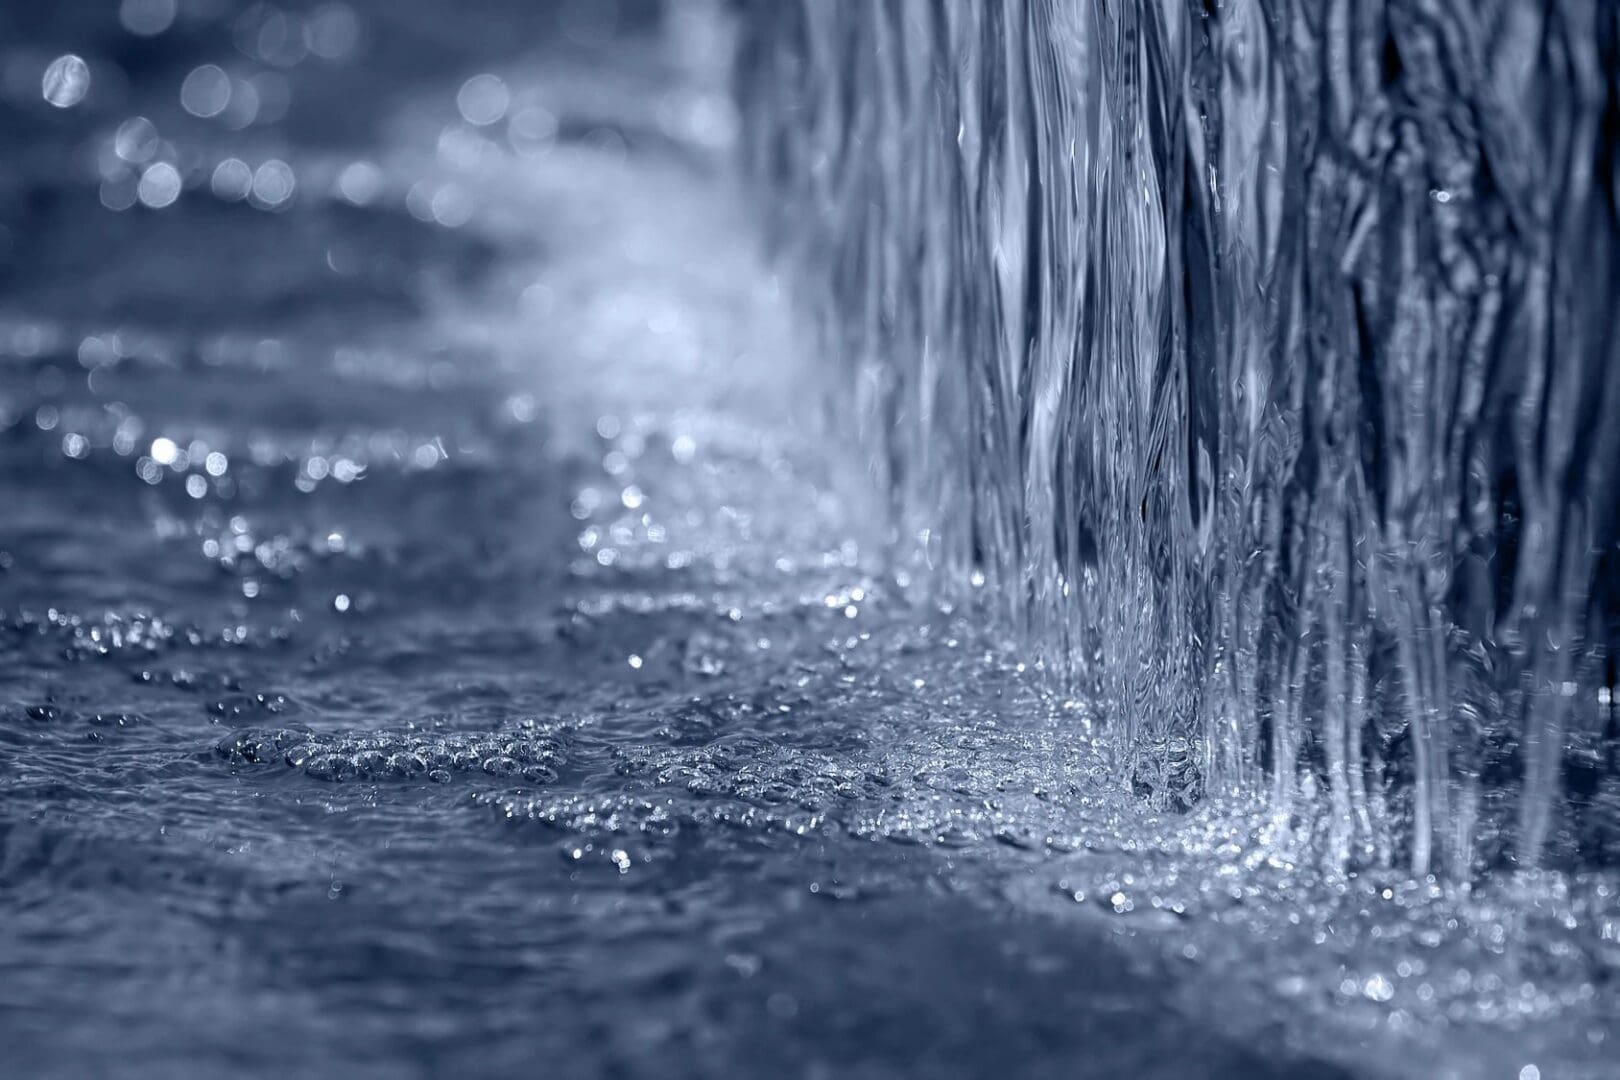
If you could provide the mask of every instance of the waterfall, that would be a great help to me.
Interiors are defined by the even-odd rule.
[[[1507,869],[1614,861],[1620,854],[1614,647],[1620,635],[1620,219],[1620,5],[1580,0],[745,0],[737,74],[746,161],[763,186],[784,255],[819,314],[838,413],[860,432],[912,574],[938,594],[972,599],[1019,631],[1055,676],[1083,696],[1121,748],[1122,780],[1171,805],[1215,797],[1263,801],[1342,867],[1388,865],[1460,879]]]

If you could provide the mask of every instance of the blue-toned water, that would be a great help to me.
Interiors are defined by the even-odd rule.
[[[1614,580],[1620,531],[1620,345],[1612,315],[1620,224],[1614,166],[1620,22],[1612,5],[1571,2],[1098,4],[1020,0],[1011,3],[754,4],[745,76],[755,168],[787,201],[782,233],[832,293],[831,348],[849,364],[873,450],[908,546],[945,585],[982,584],[1133,746],[1185,745],[1193,763],[1170,788],[1265,797],[1282,817],[1328,811],[1315,845],[1335,864],[1403,866],[1464,881],[1479,872],[1614,862],[1619,854]]]
[[[1251,756],[1259,708],[1223,743],[1185,693],[1217,646],[1186,541],[1112,522],[1126,487],[1039,485],[990,427],[1076,465],[1081,419],[1124,423],[1080,380],[1023,417],[1014,397],[951,382],[1001,370],[1014,322],[976,322],[982,262],[1058,268],[1057,247],[1032,257],[1014,184],[976,194],[993,213],[933,201],[966,190],[938,156],[944,73],[998,72],[1028,105],[1082,115],[1048,64],[1080,64],[1096,28],[1041,24],[1058,9],[775,5],[737,13],[700,1],[230,3],[226,0],[115,0],[0,8],[0,753],[0,1072],[22,1076],[1601,1076],[1611,1074],[1619,1014],[1620,894],[1599,840],[1554,841],[1536,873],[1508,873],[1483,856],[1472,886],[1413,871],[1408,781],[1395,768],[1350,805],[1372,823],[1333,837],[1337,767],[1279,769]],[[1303,653],[1362,658],[1372,725],[1404,694],[1380,622],[1345,609]],[[1095,626],[1035,569],[1060,555],[1092,566],[1064,580],[1107,593],[1109,620]],[[961,115],[961,141],[1016,169],[995,95]],[[1480,780],[1481,821],[1518,821],[1524,783]],[[996,11],[1015,12],[1048,47],[1034,66],[1016,56]],[[835,280],[848,339],[818,334],[824,281]],[[1211,551],[1229,549],[1234,508],[1197,511]],[[1290,732],[1314,749],[1321,691],[1306,691]],[[733,161],[777,147],[776,175],[743,179]],[[1117,153],[1114,133],[1076,128],[1075,153]],[[1117,430],[1125,461],[1157,421]],[[1575,705],[1557,721],[1570,738],[1595,731]],[[1140,521],[1170,521],[1169,505],[1130,502]],[[1193,467],[1167,450],[1162,468],[1180,484]],[[1376,637],[1334,646],[1331,624]],[[1604,681],[1572,665],[1580,695]]]

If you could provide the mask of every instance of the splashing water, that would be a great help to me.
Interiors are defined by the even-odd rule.
[[[1278,316],[1231,279],[1247,220],[1221,162],[1267,159],[1230,148],[1197,192],[1204,231],[1120,193],[1172,175],[1143,150],[1179,144],[1146,126],[1125,184],[1121,93],[1154,116],[1180,74],[1124,79],[1132,64],[1197,52],[1172,20],[1117,40],[1045,8],[761,6],[689,0],[127,0],[0,7],[0,712],[0,1046],[18,1076],[530,1076],[539,1060],[570,1076],[1610,1076],[1620,1013],[1620,878],[1612,864],[1617,801],[1592,714],[1601,634],[1576,641],[1541,873],[1412,877],[1413,708],[1456,698],[1455,679],[1409,707],[1397,614],[1368,571],[1371,530],[1310,540],[1361,502],[1281,491],[1282,457],[1311,479],[1365,445],[1385,480],[1418,458],[1384,428],[1320,435],[1329,411],[1418,383],[1380,374],[1295,412],[1279,386],[1328,393],[1281,358],[1238,397],[1235,329],[1190,348],[1217,309],[1258,343]],[[1435,855],[1454,857],[1455,781],[1478,749],[1481,859],[1518,856],[1521,718],[1547,694],[1491,668],[1471,688],[1482,734],[1427,729]],[[740,144],[777,178],[785,241],[800,248],[803,289],[765,259],[728,156]],[[868,442],[827,438],[805,387],[833,374],[835,421],[864,416]],[[1213,268],[1195,289],[1148,286],[1196,237]],[[844,313],[829,364],[798,321],[797,305]],[[893,495],[896,565],[871,493]],[[1362,253],[1406,235],[1411,216],[1358,240]],[[1529,509],[1489,534],[1528,544]],[[1089,83],[1087,41],[1117,43]],[[741,110],[726,82],[741,27]],[[862,488],[872,448],[885,483]]]
[[[782,240],[824,302],[827,345],[841,360],[838,406],[854,410],[892,501],[897,540],[928,581],[972,591],[1021,625],[1046,661],[1084,690],[1118,740],[1126,779],[1172,799],[1260,796],[1336,866],[1399,865],[1462,879],[1499,868],[1602,863],[1615,858],[1620,782],[1613,694],[1620,472],[1620,348],[1612,316],[1620,244],[1615,163],[1620,15],[1587,2],[1097,4],[1074,1],[850,3],[752,4],[739,76],[750,162],[778,198]]]

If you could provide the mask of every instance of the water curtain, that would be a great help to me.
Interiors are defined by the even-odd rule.
[[[1256,801],[1311,832],[1328,860],[1468,878],[1494,869],[1620,858],[1616,829],[1593,808],[1619,796],[1613,660],[1620,609],[1620,220],[1620,4],[1575,0],[756,0],[742,5],[738,78],[747,162],[769,193],[778,239],[820,312],[839,411],[856,417],[903,544],[937,589],[971,594],[1025,633],[1048,667],[1082,694],[1120,749],[1122,779],[1172,806],[1212,797]]]

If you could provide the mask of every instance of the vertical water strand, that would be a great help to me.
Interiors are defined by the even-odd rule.
[[[1028,5],[1019,43],[1027,56],[1024,111],[1029,175],[1024,311],[1025,364],[1019,392],[1025,406],[1021,427],[1025,511],[1030,544],[1023,569],[1033,608],[1032,632],[1037,640],[1061,643],[1052,659],[1056,670],[1068,674],[1067,647],[1062,629],[1063,601],[1067,580],[1061,570],[1052,575],[1041,575],[1039,568],[1060,566],[1058,512],[1058,437],[1066,368],[1054,352],[1053,343],[1067,337],[1055,323],[1067,292],[1064,263],[1050,256],[1048,246],[1072,235],[1068,209],[1069,185],[1061,165],[1064,156],[1051,142],[1063,129],[1063,120],[1053,112],[1064,107],[1052,51],[1053,33],[1051,6],[1038,0]]]

